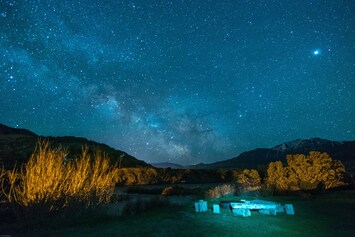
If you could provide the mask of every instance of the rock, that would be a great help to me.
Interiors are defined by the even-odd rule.
[[[220,213],[220,206],[217,204],[213,204],[213,213]]]
[[[233,208],[232,210],[233,214],[245,217],[251,216],[251,211],[249,209],[237,208]]]
[[[198,200],[200,201],[195,203],[194,202],[195,212],[206,212],[208,208],[207,206],[207,202],[202,200]]]
[[[294,209],[292,204],[286,204],[284,205],[286,213],[286,214],[290,215],[294,215],[295,213],[294,214]]]

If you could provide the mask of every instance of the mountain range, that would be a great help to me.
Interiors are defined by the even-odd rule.
[[[118,162],[121,167],[148,167],[150,165],[122,151],[110,147],[106,145],[89,140],[85,138],[69,136],[55,137],[50,136],[48,137],[38,135],[28,130],[24,129],[12,128],[2,124],[0,124],[0,164],[4,165],[5,168],[10,169],[16,164],[20,167],[22,163],[26,162],[35,149],[37,143],[39,139],[44,139],[49,141],[53,147],[61,146],[67,148],[69,153],[67,157],[72,158],[80,155],[82,147],[88,146],[90,151],[98,149],[106,153],[110,160],[114,162]]]
[[[287,154],[307,154],[311,151],[327,152],[333,159],[339,160],[344,163],[348,170],[353,170],[355,174],[355,141],[345,141],[341,142],[328,140],[319,138],[299,139],[284,143],[271,148],[260,148],[244,152],[234,158],[209,164],[205,164],[201,163],[196,165],[184,167],[180,165],[171,163],[162,163],[148,164],[122,151],[115,149],[103,144],[88,140],[85,138],[69,136],[57,137],[48,137],[40,136],[28,130],[24,129],[12,128],[0,123],[0,164],[2,163],[5,168],[12,168],[16,162],[19,166],[26,161],[34,150],[39,139],[45,139],[50,141],[53,146],[59,146],[66,147],[69,152],[69,156],[74,157],[80,155],[82,146],[88,146],[90,150],[99,149],[107,154],[112,161],[117,161],[121,167],[148,167],[152,166],[158,168],[171,168],[178,169],[182,168],[193,169],[230,169],[234,168],[245,169],[257,169],[264,168],[271,162],[279,160],[284,162]]]
[[[327,152],[333,159],[340,160],[344,165],[350,169],[355,169],[355,141],[345,141],[341,142],[328,140],[319,138],[311,138],[309,139],[299,139],[284,143],[271,148],[260,148],[245,152],[234,158],[209,164],[205,164],[201,163],[188,168],[201,169],[210,169],[233,168],[238,168],[242,169],[246,168],[250,169],[252,168],[256,169],[265,166],[271,162],[280,160],[281,161],[285,161],[287,154],[307,154],[311,151]]]
[[[150,163],[153,167],[160,168],[167,168],[178,169],[182,169],[185,167],[183,166],[178,164],[167,162],[163,162],[161,163]]]

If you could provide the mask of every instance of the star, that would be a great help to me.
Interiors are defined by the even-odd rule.
[[[320,55],[320,51],[321,50],[317,49],[313,51],[313,55],[318,56],[316,55]]]
[[[263,1],[263,4],[242,1],[238,4],[231,4],[226,1],[209,1],[197,0],[190,4],[173,4],[169,1],[157,0],[152,4],[147,1],[111,1],[99,11],[94,10],[100,1],[93,0],[84,5],[77,1],[51,0],[51,7],[32,1],[11,1],[0,9],[1,30],[0,37],[0,111],[7,111],[1,114],[0,123],[25,128],[44,136],[56,136],[65,135],[80,136],[107,144],[114,148],[128,152],[139,159],[156,163],[170,161],[186,165],[203,162],[208,163],[237,156],[239,153],[259,147],[272,147],[289,139],[313,137],[324,137],[334,140],[353,140],[355,133],[355,102],[353,94],[352,56],[353,45],[350,30],[353,25],[353,16],[346,10],[352,7],[351,1],[345,1],[339,9],[324,3],[321,8],[311,7],[306,4],[293,4],[293,0],[284,0],[282,6],[273,1]],[[19,7],[21,11],[15,11],[14,7]]]

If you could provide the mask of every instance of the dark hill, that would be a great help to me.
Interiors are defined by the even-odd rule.
[[[36,136],[38,135],[26,129],[24,129],[12,128],[2,124],[0,124],[0,135],[21,135],[32,136]]]
[[[261,148],[245,152],[234,158],[210,164],[199,164],[194,166],[190,166],[190,168],[203,169],[237,168],[243,169],[247,168],[249,169],[254,168],[254,169],[267,166],[271,162],[279,160],[284,161],[287,154],[307,154],[311,151],[327,152],[333,159],[340,160],[349,169],[354,169],[355,165],[355,141],[347,141],[341,142],[333,141],[317,138],[313,138],[309,139],[299,139],[281,144],[270,149],[265,148]]]
[[[180,169],[185,168],[181,165],[173,163],[166,162],[164,163],[151,163],[152,166],[156,168],[167,168]]]
[[[98,149],[106,153],[112,162],[118,162],[123,167],[145,167],[150,165],[122,151],[110,147],[104,144],[102,144],[79,137],[68,136],[60,137],[46,137],[40,136],[28,130],[13,128],[0,124],[0,162],[8,169],[13,167],[17,163],[18,166],[27,161],[34,150],[38,139],[48,139],[54,148],[59,146],[67,148],[69,152],[69,158],[74,158],[79,156],[81,152],[81,147],[88,146],[91,152]]]

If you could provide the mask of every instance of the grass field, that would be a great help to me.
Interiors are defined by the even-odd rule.
[[[303,236],[355,236],[354,212],[355,208],[355,190],[337,191],[305,197],[280,197],[262,198],[266,200],[276,201],[283,204],[288,203],[293,204],[296,213],[294,216],[283,214],[272,216],[262,215],[253,211],[251,217],[234,216],[229,209],[221,209],[221,214],[214,214],[210,211],[206,213],[194,213],[193,202],[183,205],[174,205],[152,209],[143,213],[124,217],[113,216],[102,219],[77,221],[64,224],[57,221],[50,221],[25,228],[21,223],[5,225],[1,225],[0,235],[23,236],[142,236],[146,237],[153,236]],[[213,200],[208,202],[210,208],[214,202],[218,204],[219,200]]]

